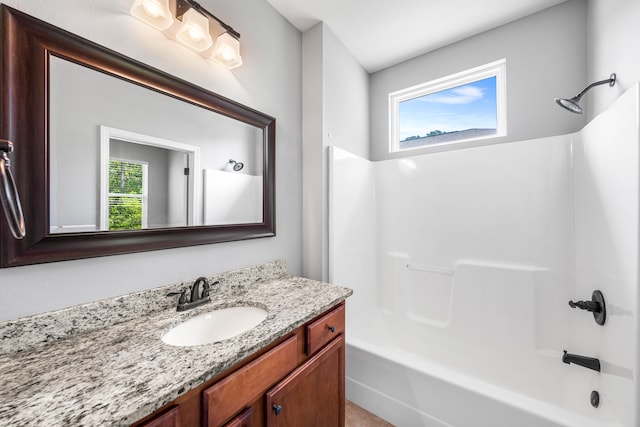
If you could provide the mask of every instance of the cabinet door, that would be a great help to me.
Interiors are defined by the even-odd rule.
[[[140,427],[179,427],[180,425],[178,407],[174,406],[167,411],[153,418],[142,424]]]
[[[237,416],[227,423],[224,427],[252,427],[251,418],[253,414],[252,408],[247,408]]]
[[[293,370],[297,364],[297,334],[280,344],[250,363],[203,391],[203,424],[208,427],[218,427],[253,401],[263,396],[266,390]]]
[[[314,356],[284,379],[266,394],[266,425],[270,427],[292,427],[309,426],[338,427],[344,425],[344,340],[343,336],[339,336]]]

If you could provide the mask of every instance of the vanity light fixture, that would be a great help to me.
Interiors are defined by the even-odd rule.
[[[242,59],[240,53],[239,33],[207,10],[194,0],[135,0],[130,10],[131,15],[161,31],[169,38],[173,38],[183,45],[205,57],[229,69],[236,68],[242,64]],[[212,37],[216,37],[215,46]]]

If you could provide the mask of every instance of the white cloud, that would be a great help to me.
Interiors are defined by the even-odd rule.
[[[483,89],[476,87],[467,85],[445,91],[445,94],[438,94],[438,93],[427,96],[422,99],[426,102],[448,104],[467,104],[483,98]]]

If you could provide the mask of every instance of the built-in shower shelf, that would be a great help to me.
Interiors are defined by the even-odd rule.
[[[428,272],[440,274],[450,275],[454,275],[455,270],[450,268],[433,266],[429,265],[407,264],[406,267],[411,270],[415,270]]]

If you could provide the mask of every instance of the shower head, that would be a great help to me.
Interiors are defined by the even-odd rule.
[[[608,83],[610,87],[614,87],[616,80],[616,74],[612,73],[609,79],[603,80],[590,84],[577,95],[574,97],[569,99],[563,98],[555,98],[555,102],[560,106],[574,113],[578,114],[582,114],[583,110],[579,103],[580,100],[585,93],[595,86],[604,84]]]
[[[244,164],[240,162],[236,162],[235,160],[230,159],[228,163],[230,164],[228,165],[233,165],[233,171],[239,171],[243,169],[244,165]]]
[[[579,104],[580,98],[575,97],[570,99],[560,98],[555,98],[555,102],[562,107],[574,113],[579,114],[583,114],[583,109]]]

